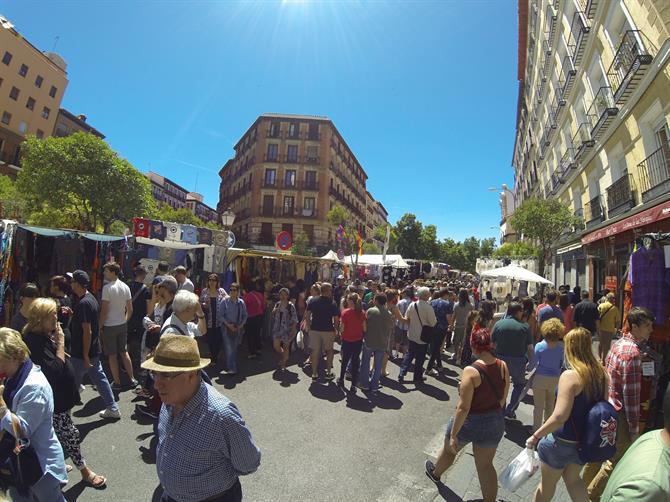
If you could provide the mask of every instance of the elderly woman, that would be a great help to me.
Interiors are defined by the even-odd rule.
[[[227,297],[227,293],[220,285],[219,276],[213,273],[208,276],[207,287],[203,289],[200,298],[202,309],[205,314],[207,326],[206,338],[209,348],[211,361],[210,366],[215,368],[218,364],[218,360],[222,345],[222,337],[217,318],[218,309],[221,302]]]
[[[28,313],[28,321],[23,331],[24,340],[30,352],[30,358],[35,365],[39,366],[51,387],[54,401],[53,426],[65,454],[70,457],[86,483],[95,488],[100,488],[106,484],[106,478],[95,473],[87,466],[81,452],[81,438],[78,430],[72,421],[70,410],[80,399],[74,376],[74,370],[64,350],[64,334],[58,319],[58,305],[53,299],[37,298]]]
[[[297,332],[297,326],[298,320],[295,306],[289,302],[289,290],[283,287],[279,292],[279,300],[273,309],[271,316],[271,330],[274,349],[280,357],[278,370],[284,371],[290,354],[289,350],[291,341]]]
[[[0,385],[0,428],[4,433],[14,434],[13,422],[17,420],[22,435],[29,440],[35,451],[44,473],[40,479],[30,487],[28,495],[20,495],[14,487],[10,489],[10,499],[16,502],[62,502],[66,500],[60,489],[67,481],[67,477],[62,448],[54,431],[53,422],[54,403],[52,389],[42,370],[31,361],[29,350],[18,332],[7,328],[0,328],[0,381],[4,381],[4,385]]]

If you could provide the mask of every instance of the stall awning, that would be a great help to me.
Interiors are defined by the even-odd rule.
[[[383,255],[377,254],[364,254],[358,256],[357,259],[355,254],[345,258],[345,262],[359,263],[357,265],[366,265],[389,266],[397,268],[409,268],[408,263],[403,259],[401,255],[386,255],[386,262],[383,258]]]
[[[582,244],[588,244],[629,230],[647,225],[663,219],[670,218],[670,200],[634,215],[621,220],[588,234],[582,238]]]
[[[55,237],[74,236],[75,232],[57,229],[54,229],[43,227],[24,225],[20,224],[19,227],[36,234],[49,237]]]

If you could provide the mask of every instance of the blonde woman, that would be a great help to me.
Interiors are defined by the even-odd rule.
[[[64,350],[64,335],[58,320],[58,307],[54,299],[38,298],[33,303],[28,313],[28,321],[23,331],[23,337],[26,345],[30,351],[30,358],[35,365],[39,366],[52,389],[54,403],[53,414],[53,428],[66,456],[70,457],[73,463],[80,473],[83,481],[94,488],[102,488],[106,483],[105,477],[95,473],[87,466],[81,451],[81,439],[79,431],[73,422],[70,414],[73,407],[79,400],[78,388],[75,382],[74,369]]]
[[[562,477],[572,501],[588,501],[587,488],[580,475],[583,465],[578,454],[579,444],[577,438],[583,436],[585,419],[589,409],[597,401],[606,398],[608,383],[607,373],[592,353],[591,333],[584,328],[576,328],[566,334],[563,341],[565,346],[565,359],[568,369],[562,373],[559,379],[557,398],[553,413],[545,423],[530,436],[525,445],[531,448],[536,446],[541,462],[541,481],[534,495],[534,502],[550,501],[554,495],[557,482]]]
[[[534,351],[534,365],[536,370],[532,383],[534,407],[533,416],[533,430],[539,429],[543,422],[549,418],[553,411],[555,403],[555,391],[560,376],[564,358],[564,346],[560,339],[564,333],[564,325],[556,317],[542,323],[540,330],[543,340],[536,345]]]

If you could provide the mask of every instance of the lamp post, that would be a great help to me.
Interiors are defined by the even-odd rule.
[[[226,236],[224,248],[223,273],[224,275],[222,282],[222,285],[225,279],[225,274],[228,266],[227,259],[227,254],[229,247],[234,246],[236,239],[234,233],[228,229],[232,226],[236,217],[235,213],[228,207],[220,216],[220,223],[224,229]]]

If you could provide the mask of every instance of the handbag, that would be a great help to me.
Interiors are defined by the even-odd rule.
[[[418,303],[414,303],[414,305],[417,315],[422,326],[420,337],[421,341],[427,344],[431,342],[434,331],[434,327],[426,325],[423,325],[423,322],[421,320],[418,309]]]
[[[31,486],[41,479],[44,474],[35,450],[28,439],[23,436],[18,418],[12,413],[11,418],[14,435],[6,434],[4,430],[0,435],[0,483],[5,489],[13,485],[21,495],[27,495]]]

